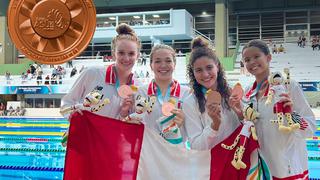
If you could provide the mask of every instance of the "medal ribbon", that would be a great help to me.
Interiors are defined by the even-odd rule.
[[[178,98],[180,97],[180,93],[181,89],[180,84],[175,80],[172,81],[168,87],[166,93],[163,97],[160,89],[156,84],[154,80],[149,84],[148,89],[148,95],[151,96],[157,96],[158,99],[161,105],[165,102],[164,101],[169,99],[169,97],[173,97]],[[180,103],[178,103],[178,106],[180,106]]]
[[[106,83],[111,85],[115,85],[116,89],[118,90],[120,86],[120,82],[118,78],[117,79],[117,74],[115,66],[115,64],[112,64],[107,67],[105,81]],[[133,74],[134,73],[130,73],[130,75],[129,76],[126,84],[129,85],[134,85]]]

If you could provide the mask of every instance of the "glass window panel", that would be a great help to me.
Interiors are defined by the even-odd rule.
[[[97,20],[97,27],[115,27],[116,25],[116,17],[98,17]]]
[[[34,102],[33,104],[34,100],[33,102],[34,99],[25,99],[25,108],[33,108],[34,106]]]
[[[128,15],[124,16],[120,16],[118,17],[119,19],[119,24],[121,23],[125,23],[131,26],[138,26],[143,25],[143,16],[141,15]]]
[[[60,108],[61,104],[61,99],[54,99],[54,107],[56,108]]]
[[[35,108],[43,108],[43,99],[38,98],[36,99],[35,100]]]
[[[286,30],[300,30],[307,29],[307,25],[287,25],[286,28]]]
[[[149,14],[145,15],[145,25],[161,25],[170,24],[170,14],[166,13],[168,14]]]
[[[296,17],[298,18],[287,19],[286,22],[286,24],[296,24],[303,23],[307,23],[307,18],[300,18]]]
[[[286,17],[296,17],[303,16],[307,16],[307,11],[296,11],[294,12],[286,12]]]
[[[44,99],[45,103],[45,108],[54,108],[54,100],[52,99]]]

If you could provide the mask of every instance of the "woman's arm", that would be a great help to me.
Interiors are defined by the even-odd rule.
[[[209,116],[201,115],[193,95],[191,95],[184,101],[183,106],[183,108],[182,108],[185,114],[185,127],[188,138],[190,142],[191,148],[191,149],[202,150],[206,150],[211,149],[213,144],[215,144],[215,140],[217,135],[217,131],[214,131],[211,127],[211,123],[212,121]],[[206,117],[205,119],[203,118]]]
[[[306,99],[301,88],[297,82],[293,81],[291,81],[290,90],[291,91],[290,95],[292,99],[293,103],[293,109],[296,113],[302,117],[302,121],[300,123],[301,128],[295,131],[294,131],[296,135],[302,138],[309,138],[313,136],[315,131],[316,131],[316,122],[314,114],[311,109],[309,104]]]
[[[86,88],[90,88],[88,82],[92,82],[94,77],[95,77],[95,70],[88,69],[83,72],[80,75],[73,85],[72,87],[66,95],[62,98],[61,103],[61,109],[64,109],[80,103],[82,103],[84,97],[86,92]],[[67,117],[70,115],[66,114]]]

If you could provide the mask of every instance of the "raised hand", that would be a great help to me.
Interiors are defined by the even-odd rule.
[[[181,109],[174,109],[170,112],[176,115],[173,120],[178,126],[179,127],[181,127],[183,124],[185,119],[185,115]]]

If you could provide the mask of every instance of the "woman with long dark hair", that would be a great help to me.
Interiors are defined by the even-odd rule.
[[[192,149],[196,149],[201,150],[210,149],[227,137],[240,125],[237,115],[233,111],[229,101],[231,94],[230,88],[228,86],[222,65],[207,41],[200,37],[196,37],[191,44],[192,50],[187,68],[187,72],[193,92],[190,96],[186,98],[182,108],[186,116],[185,125],[190,143]],[[215,91],[221,95],[221,103],[215,104],[208,104],[206,98],[206,94],[208,90]]]

